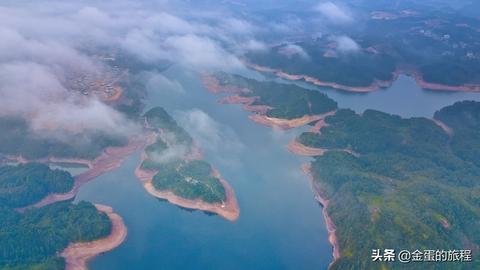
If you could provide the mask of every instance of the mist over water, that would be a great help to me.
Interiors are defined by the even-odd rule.
[[[139,161],[138,153],[127,160],[121,168],[111,172],[82,187],[76,200],[85,200],[111,205],[124,218],[129,230],[129,236],[122,246],[95,259],[91,264],[93,270],[114,269],[208,269],[326,269],[332,258],[320,205],[316,202],[308,181],[300,167],[306,160],[289,153],[286,148],[287,144],[300,131],[282,132],[258,125],[248,119],[248,113],[241,110],[240,106],[221,105],[216,102],[217,98],[206,91],[195,74],[175,67],[163,74],[168,77],[174,77],[186,91],[176,99],[165,90],[160,88],[150,90],[148,106],[162,105],[176,116],[188,113],[194,108],[196,112],[200,111],[209,117],[208,123],[212,126],[214,132],[224,139],[223,145],[200,145],[204,151],[205,159],[211,163],[234,188],[240,206],[240,218],[234,223],[197,211],[188,211],[151,197],[132,173]]]

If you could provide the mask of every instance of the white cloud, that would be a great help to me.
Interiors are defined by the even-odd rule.
[[[318,11],[331,22],[337,24],[344,24],[353,22],[353,19],[349,12],[344,8],[339,7],[339,6],[332,2],[324,2],[317,5],[316,10]]]
[[[244,49],[247,51],[264,51],[268,49],[267,45],[264,43],[254,39],[250,39],[252,40],[249,40],[245,43],[241,45],[243,49]]]
[[[301,46],[293,44],[289,44],[279,48],[278,52],[283,55],[287,56],[289,58],[295,57],[299,57],[305,60],[309,60],[310,58],[310,56],[308,54]]]
[[[166,49],[171,54],[170,59],[198,69],[215,69],[230,70],[243,67],[243,65],[237,57],[229,53],[216,42],[209,38],[195,35],[185,35],[183,36],[173,36],[166,39],[164,44]]]
[[[0,104],[1,110],[0,115],[9,116],[21,116],[29,121],[31,129],[39,134],[60,137],[86,132],[102,132],[110,134],[130,134],[135,131],[135,126],[127,120],[118,112],[101,102],[93,98],[88,98],[78,95],[73,95],[63,86],[60,78],[47,66],[28,62],[19,62],[15,63],[0,64]]]
[[[154,160],[155,162],[160,163],[167,163],[178,160],[182,160],[186,158],[190,151],[190,149],[184,145],[180,144],[174,144],[159,153],[155,152],[150,155],[149,158]]]
[[[147,75],[146,73],[147,80],[147,84],[146,86],[149,91],[160,91],[165,93],[174,94],[184,94],[185,90],[181,84],[176,80],[172,80],[159,73],[148,73]]]
[[[359,50],[360,48],[360,46],[354,40],[347,36],[337,36],[333,38],[333,41],[336,42],[337,46],[337,50],[341,52],[354,52]]]
[[[121,132],[133,132],[136,128],[116,110],[91,95],[86,96],[75,93],[69,89],[69,81],[73,74],[85,74],[100,75],[106,68],[94,55],[97,48],[113,52],[127,52],[141,61],[152,63],[158,60],[170,60],[176,64],[185,66],[192,70],[217,69],[229,70],[244,68],[236,54],[245,50],[261,50],[266,46],[253,36],[259,29],[241,17],[231,16],[220,16],[221,12],[209,9],[208,13],[192,12],[190,6],[170,1],[143,1],[119,0],[114,3],[110,1],[69,1],[47,0],[42,2],[32,1],[19,3],[15,1],[6,1],[0,8],[1,27],[0,32],[0,114],[21,116],[28,120],[32,130],[44,134],[60,133],[65,134],[88,131]],[[151,74],[146,87],[158,87],[160,91],[182,94],[185,90],[180,83],[158,74]]]
[[[234,131],[226,125],[221,124],[212,118],[212,117],[202,110],[196,109],[186,111],[176,112],[175,115],[181,126],[185,128],[192,136],[201,148],[215,154],[215,162],[225,163],[232,165],[235,161],[237,154],[244,149],[244,145],[243,145]]]

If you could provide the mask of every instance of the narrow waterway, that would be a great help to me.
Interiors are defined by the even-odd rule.
[[[196,211],[190,212],[154,198],[147,194],[134,175],[134,170],[139,161],[138,153],[127,160],[121,168],[102,176],[82,187],[76,200],[84,200],[111,205],[125,220],[129,233],[123,245],[113,251],[97,257],[91,264],[92,270],[171,269],[325,269],[332,259],[331,248],[328,242],[320,205],[315,201],[306,176],[301,172],[300,165],[306,161],[286,151],[286,145],[300,130],[285,133],[255,124],[248,119],[248,113],[241,110],[240,106],[224,106],[216,103],[218,97],[208,94],[196,74],[173,68],[164,74],[178,81],[174,89],[165,89],[163,84],[151,88],[147,106],[163,106],[181,121],[193,125],[192,135],[199,138],[206,159],[216,167],[235,190],[241,211],[239,220],[232,223],[221,218]]]
[[[278,131],[253,123],[239,105],[218,105],[216,96],[209,94],[203,87],[197,74],[174,67],[150,83],[147,107],[163,106],[177,118],[199,141],[206,159],[218,169],[235,190],[241,211],[239,220],[233,223],[202,212],[185,210],[154,198],[147,194],[134,175],[134,170],[139,161],[139,152],[129,158],[122,167],[99,178],[83,187],[76,200],[84,200],[111,205],[124,219],[130,231],[126,242],[116,250],[97,257],[90,265],[92,270],[172,269],[326,269],[332,258],[320,205],[315,201],[306,176],[301,172],[300,165],[308,160],[289,153],[285,146],[300,130],[286,132]],[[340,107],[353,109],[359,112],[371,108],[408,117],[417,116],[431,117],[436,110],[460,100],[471,99],[480,100],[480,95],[471,93],[453,93],[426,91],[419,88],[411,78],[401,76],[391,88],[367,94],[352,94],[315,87],[302,83],[298,84],[324,92],[337,101]]]

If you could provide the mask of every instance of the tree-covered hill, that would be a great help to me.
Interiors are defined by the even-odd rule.
[[[304,133],[297,139],[306,146],[330,149],[326,154],[316,157],[311,165],[315,185],[322,196],[330,201],[327,210],[335,225],[340,248],[341,258],[333,264],[332,269],[478,269],[480,265],[478,258],[480,243],[480,185],[479,142],[480,102],[461,102],[443,109],[436,113],[435,118],[442,121],[453,129],[454,133],[451,137],[439,126],[431,120],[423,118],[406,119],[369,109],[360,115],[348,110],[339,110],[337,114],[326,118],[328,126],[321,129],[321,134]],[[397,262],[371,262],[372,249],[421,250],[473,250],[473,262],[455,263],[434,263],[428,262],[404,264]],[[355,155],[340,150],[352,150]]]

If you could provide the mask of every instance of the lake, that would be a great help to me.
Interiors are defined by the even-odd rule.
[[[133,174],[139,160],[139,153],[133,155],[118,169],[104,175],[82,187],[76,199],[111,205],[123,218],[128,228],[128,238],[119,248],[93,259],[89,267],[94,270],[174,269],[326,269],[332,258],[332,250],[325,227],[321,207],[315,200],[307,178],[302,172],[300,166],[309,160],[289,153],[286,148],[288,142],[300,133],[301,129],[287,132],[277,131],[254,123],[247,118],[249,113],[242,111],[239,105],[221,105],[217,103],[218,96],[211,95],[203,88],[197,74],[173,66],[163,74],[168,80],[161,76],[150,83],[147,107],[163,106],[191,132],[194,138],[198,138],[206,160],[216,167],[235,190],[240,208],[240,218],[233,223],[216,216],[197,211],[185,210],[150,196]],[[338,102],[342,108],[351,108],[359,112],[369,108],[376,109],[405,116],[422,116],[431,117],[434,111],[457,100],[470,99],[480,100],[478,94],[433,92],[419,89],[411,78],[401,76],[390,89],[382,90],[367,94],[352,94],[319,88],[314,88],[326,93]]]

